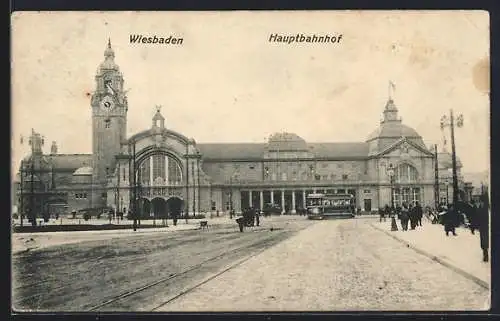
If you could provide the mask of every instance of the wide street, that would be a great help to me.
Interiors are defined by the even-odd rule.
[[[137,235],[53,246],[13,254],[13,308],[18,310],[59,311],[294,311],[393,310],[446,310],[483,309],[490,292],[471,280],[402,244],[373,226],[375,218],[360,218],[344,220],[309,221],[304,217],[285,216],[263,219],[262,226],[248,229],[242,234],[229,219],[222,224],[212,226],[209,230],[190,230],[165,233],[145,233]],[[424,233],[418,230],[407,233]]]

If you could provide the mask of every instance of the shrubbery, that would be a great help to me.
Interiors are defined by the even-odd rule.
[[[190,218],[198,219],[202,219],[206,218],[206,215],[202,214],[198,214],[193,217]]]

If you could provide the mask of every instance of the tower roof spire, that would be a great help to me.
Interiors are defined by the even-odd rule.
[[[108,37],[108,42],[106,46],[106,48],[104,52],[105,59],[99,66],[99,68],[97,72],[98,74],[102,73],[103,70],[112,70],[119,71],[119,69],[118,65],[114,62],[115,55],[114,51],[111,45],[111,41]]]
[[[110,38],[108,38],[108,42],[106,50],[105,49],[104,55],[106,58],[107,59],[113,59],[114,57],[114,52],[111,46],[111,42]]]

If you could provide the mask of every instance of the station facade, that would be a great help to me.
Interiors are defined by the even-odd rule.
[[[414,129],[402,123],[394,100],[390,97],[383,109],[383,120],[364,142],[340,142],[310,143],[293,133],[275,133],[264,143],[200,143],[168,128],[160,109],[152,110],[152,121],[149,128],[126,138],[128,103],[126,93],[123,88],[124,78],[115,60],[115,54],[109,42],[95,77],[96,87],[91,100],[93,154],[60,154],[54,141],[49,155],[42,152],[43,138],[34,130],[30,138],[32,153],[24,159],[21,165],[21,195],[30,195],[31,202],[24,196],[22,203],[36,204],[41,211],[68,213],[84,209],[108,207],[127,212],[133,205],[134,197],[141,216],[160,216],[175,210],[200,213],[212,211],[226,212],[233,208],[237,213],[248,207],[260,209],[269,204],[275,204],[285,213],[295,213],[305,206],[306,195],[313,192],[350,193],[354,195],[357,208],[368,212],[390,204],[392,198],[395,203],[418,201],[423,205],[434,206],[434,152],[426,147],[422,138]]]

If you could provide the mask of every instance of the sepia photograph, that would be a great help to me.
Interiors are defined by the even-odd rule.
[[[487,311],[491,308],[490,175],[490,56],[489,15],[487,11],[461,10],[324,11],[58,12],[14,12],[11,16],[11,285],[11,312],[273,312],[404,311]]]

